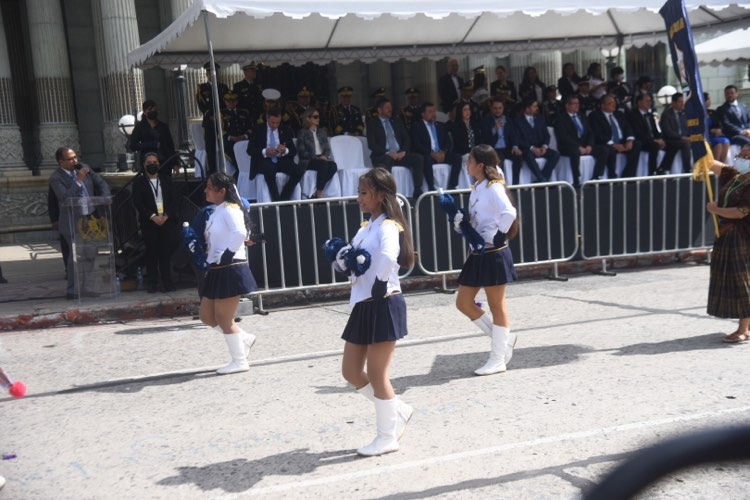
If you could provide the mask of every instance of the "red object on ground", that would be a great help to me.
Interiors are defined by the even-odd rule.
[[[12,384],[9,389],[9,393],[15,398],[22,398],[26,393],[26,387],[23,382],[17,381]]]

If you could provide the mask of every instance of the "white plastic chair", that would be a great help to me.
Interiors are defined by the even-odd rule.
[[[251,163],[251,158],[247,153],[247,146],[249,141],[245,140],[235,143],[234,148],[234,153],[238,164],[237,166],[239,171],[237,184],[238,190],[241,196],[248,199],[253,200],[257,199],[257,190],[256,179],[250,180],[249,178]]]
[[[359,177],[369,170],[365,165],[363,144],[358,137],[345,135],[335,136],[330,138],[330,143],[333,159],[336,163],[338,168],[337,175],[340,182],[340,196],[356,196],[358,192],[358,187]]]

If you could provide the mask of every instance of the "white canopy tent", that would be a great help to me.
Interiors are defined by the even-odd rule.
[[[721,63],[727,61],[750,61],[750,29],[740,29],[725,34],[710,40],[696,45],[695,49],[698,62],[704,64],[710,64]]]
[[[584,9],[577,0],[362,0],[354,1],[332,0],[197,0],[159,35],[128,54],[130,65],[173,67],[183,64],[200,67],[206,60],[208,33],[217,62],[233,63],[245,60],[260,60],[270,65],[361,61],[437,59],[465,54],[492,53],[501,56],[513,52],[523,52],[652,44],[665,39],[665,24],[658,12],[665,0],[621,0],[618,5],[611,0],[588,0]],[[725,33],[750,26],[750,2],[743,0],[739,5],[711,0],[685,1],[694,32]]]

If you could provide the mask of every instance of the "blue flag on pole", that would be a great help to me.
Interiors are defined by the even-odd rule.
[[[667,30],[668,42],[672,58],[673,66],[678,78],[682,92],[685,98],[685,112],[695,167],[694,174],[702,174],[703,169],[713,162],[713,158],[706,146],[705,131],[706,112],[701,81],[694,46],[692,31],[683,0],[668,0],[660,10],[660,15],[664,18]]]

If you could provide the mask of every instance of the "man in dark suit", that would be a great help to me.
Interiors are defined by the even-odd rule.
[[[666,141],[656,124],[652,110],[652,96],[647,93],[640,93],[635,96],[636,107],[631,110],[628,117],[635,137],[642,143],[642,150],[649,152],[649,175],[661,175],[669,172],[673,161],[678,151],[680,151],[680,146],[673,141]],[[664,150],[665,154],[661,162],[657,167],[658,152]]]
[[[526,164],[539,182],[548,182],[560,157],[559,153],[549,147],[550,136],[547,126],[539,112],[539,102],[535,99],[530,99],[523,104],[523,113],[515,119],[512,137],[513,141],[511,152],[513,167],[513,178],[515,183],[519,182],[522,163]],[[535,159],[543,157],[546,161],[544,171],[540,169]]]
[[[420,114],[421,118],[413,123],[411,129],[412,148],[415,153],[422,155],[424,170],[424,176],[430,191],[435,190],[434,175],[432,168],[434,164],[445,163],[451,166],[447,189],[457,189],[462,163],[462,156],[450,151],[448,134],[446,125],[436,121],[437,106],[430,102],[425,102],[420,108]]]
[[[580,100],[577,94],[569,94],[565,99],[565,111],[559,114],[554,127],[557,140],[557,144],[560,154],[569,157],[573,176],[573,186],[576,188],[580,187],[580,160],[581,156],[591,155],[595,162],[594,171],[603,171],[608,155],[607,147],[595,144],[594,136],[586,116],[580,113]]]
[[[410,167],[415,188],[413,195],[415,199],[422,194],[421,188],[424,178],[423,159],[421,155],[411,153],[409,135],[402,121],[392,118],[393,107],[390,99],[383,97],[377,102],[379,117],[369,121],[367,127],[367,140],[371,153],[372,162],[374,166],[381,166],[390,171],[393,165]]]
[[[750,112],[746,106],[738,100],[738,91],[735,85],[730,85],[724,88],[725,102],[717,110],[724,135],[730,138],[731,143],[742,146],[746,144],[750,144]]]
[[[204,131],[207,164],[207,174],[211,174],[217,170],[216,159],[217,150],[216,143],[217,139],[213,105],[212,70],[209,61],[204,66],[207,76],[207,82],[199,84],[196,93],[196,99],[197,105],[203,117],[202,124]],[[224,106],[223,97],[229,90],[225,84],[219,82],[218,86],[219,106],[222,110]],[[213,72],[218,73],[220,66],[215,63]]]
[[[641,143],[636,139],[624,114],[616,110],[617,102],[613,95],[607,94],[600,100],[600,108],[592,112],[589,116],[591,127],[594,132],[595,144],[604,146],[608,148],[607,169],[609,179],[617,178],[616,171],[616,161],[618,153],[626,154],[627,163],[621,177],[631,177],[636,175],[641,147]],[[604,172],[602,168],[594,172],[594,179],[599,179]]]
[[[251,158],[250,178],[253,179],[259,173],[264,176],[272,201],[284,201],[290,199],[294,189],[301,179],[305,170],[294,163],[296,151],[291,130],[288,126],[282,124],[282,111],[278,108],[273,108],[266,112],[265,123],[259,124],[254,128],[246,151]],[[290,177],[279,194],[275,176],[279,172],[286,174]]]
[[[481,121],[480,130],[480,143],[486,144],[492,146],[498,155],[501,167],[505,159],[510,157],[509,152],[510,146],[513,141],[511,137],[512,131],[512,120],[505,113],[505,99],[500,96],[493,96],[490,102],[490,113]]]
[[[459,65],[456,59],[452,58],[447,61],[447,73],[439,78],[438,85],[438,91],[440,99],[441,110],[444,112],[449,112],[454,104],[460,97],[460,90],[464,83],[463,79],[458,75]]]
[[[671,106],[662,113],[660,123],[662,134],[670,148],[674,148],[680,150],[683,166],[683,172],[687,173],[692,171],[691,164],[691,148],[687,122],[684,112],[685,103],[683,94],[678,92],[672,95],[671,102]],[[671,166],[671,162],[665,165]]]
[[[84,203],[74,206],[66,205],[66,201],[73,199],[87,198],[95,196],[110,197],[110,190],[103,178],[96,173],[87,165],[79,163],[77,155],[71,148],[61,147],[56,150],[55,157],[60,167],[53,172],[49,180],[49,184],[58,201],[60,214],[59,227],[60,234],[65,240],[69,248],[73,248],[72,244],[78,230],[78,221],[94,215],[91,207]],[[66,299],[72,300],[79,296],[88,297],[98,295],[93,291],[87,289],[93,267],[95,255],[89,255],[86,250],[92,250],[86,246],[75,258],[72,251],[68,254]],[[76,286],[76,273],[79,274],[81,289]],[[74,269],[74,261],[77,265]]]
[[[163,292],[169,292],[175,290],[171,277],[170,262],[171,255],[175,248],[175,238],[177,230],[174,208],[175,195],[170,176],[159,175],[160,164],[158,156],[154,153],[147,153],[143,160],[143,172],[134,178],[132,190],[132,199],[138,213],[139,225],[146,249],[145,259],[148,288],[148,293],[156,293],[159,275],[162,280]]]

